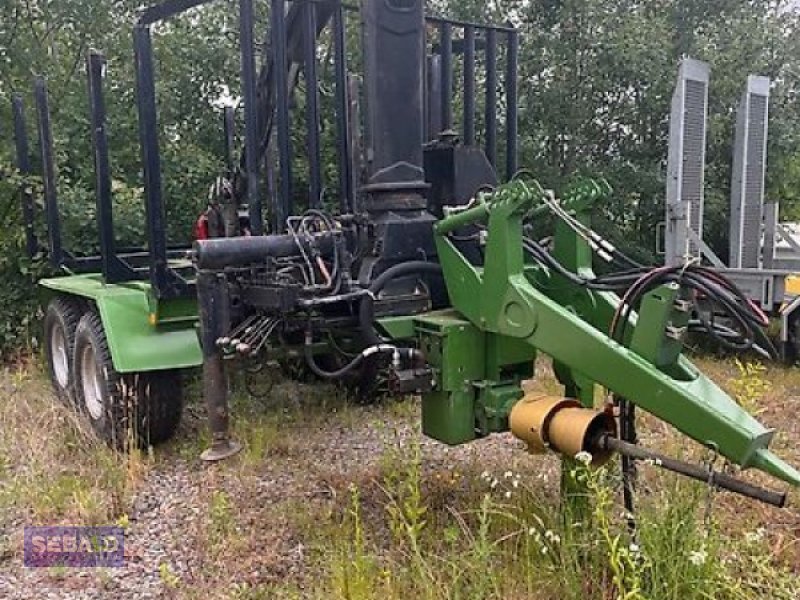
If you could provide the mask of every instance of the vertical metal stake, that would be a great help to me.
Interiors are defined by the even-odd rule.
[[[316,22],[314,1],[306,0],[303,8],[304,20],[304,73],[306,88],[306,116],[307,138],[309,169],[309,199],[308,204],[310,208],[319,208],[321,200],[321,167],[319,129],[318,87],[316,63]]]
[[[464,31],[464,77],[463,100],[464,111],[463,122],[463,133],[465,145],[473,145],[475,142],[475,31],[472,26],[465,26]]]
[[[56,185],[53,144],[47,87],[43,77],[37,76],[34,83],[34,91],[37,110],[40,147],[43,173],[43,181],[46,211],[47,228],[50,254],[50,262],[53,267],[58,268],[62,266],[64,261]]]
[[[506,121],[506,179],[509,180],[518,172],[518,103],[517,82],[519,38],[517,31],[509,31],[508,35],[507,62],[506,79],[505,77],[507,106]]]
[[[485,113],[486,130],[485,145],[485,153],[490,163],[496,167],[497,108],[496,37],[496,33],[494,29],[486,29],[486,90]]]
[[[253,31],[253,0],[240,0],[239,26],[240,30],[241,76],[244,101],[245,129],[245,162],[247,199],[251,233],[255,235],[263,235],[263,220],[259,193],[258,124],[258,117],[256,105],[256,82]]]
[[[29,147],[24,112],[24,104],[21,94],[13,94],[12,99],[12,107],[17,167],[22,175],[26,177],[31,174]],[[22,212],[26,238],[26,253],[29,258],[33,258],[39,250],[39,245],[35,231],[35,212],[33,200],[29,185],[25,181],[20,189]]]

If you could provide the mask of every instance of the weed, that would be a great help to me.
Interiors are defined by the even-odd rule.
[[[169,589],[176,589],[180,584],[180,578],[172,569],[169,564],[165,562],[161,562],[158,567],[159,577],[162,583]]]
[[[360,501],[360,494],[357,487],[351,486],[350,508],[347,515],[347,527],[350,531],[350,543],[338,549],[332,567],[332,583],[337,597],[346,600],[359,600],[371,598],[371,594],[378,570],[376,562],[368,550],[361,516]]]
[[[210,502],[208,532],[210,550],[215,554],[219,553],[224,542],[232,536],[236,530],[236,526],[230,499],[229,495],[224,490],[213,490]]]
[[[733,360],[739,374],[729,382],[733,395],[742,407],[752,414],[757,414],[761,411],[760,402],[773,385],[765,378],[766,367],[758,362],[742,362],[737,358]]]

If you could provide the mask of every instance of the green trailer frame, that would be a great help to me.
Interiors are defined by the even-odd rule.
[[[45,306],[56,294],[91,302],[101,318],[115,370],[120,373],[130,373],[187,368],[201,366],[202,358],[197,331],[197,304],[195,298],[157,299],[149,282],[135,281],[112,284],[105,284],[100,273],[92,273],[44,279],[39,282],[44,294],[43,302]]]

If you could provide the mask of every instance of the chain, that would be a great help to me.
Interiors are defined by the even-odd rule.
[[[719,457],[716,449],[710,449],[705,464],[708,470],[707,491],[705,501],[703,521],[704,534],[707,537],[710,531],[711,525],[713,497],[716,490],[716,486],[714,482],[715,469],[714,465]]]

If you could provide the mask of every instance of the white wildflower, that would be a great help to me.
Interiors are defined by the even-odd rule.
[[[745,540],[749,543],[753,543],[761,541],[764,537],[765,533],[765,529],[762,527],[758,527],[755,531],[751,532],[747,532],[745,535]]]
[[[512,492],[509,490],[505,492],[505,498],[510,499],[512,495]]]
[[[592,456],[589,452],[585,451],[580,451],[574,456],[575,460],[585,465],[590,464],[592,460]]]
[[[513,477],[513,472],[511,471],[506,471],[504,474],[504,478],[509,479]]]
[[[485,480],[489,480],[490,478],[490,473],[486,470],[484,470],[481,474],[481,479]]]
[[[632,542],[629,546],[629,551],[633,554],[637,554],[640,552],[640,548],[638,544]]]
[[[490,488],[493,489],[495,489],[499,483],[500,482],[496,479],[493,479],[490,484]]]
[[[707,557],[707,553],[705,549],[701,548],[700,550],[695,551],[691,551],[688,558],[691,563],[696,566],[701,566],[706,563]]]
[[[518,488],[519,486],[519,479],[515,479],[512,481],[512,485],[514,488]]]
[[[528,530],[528,534],[529,536],[533,536],[538,533],[535,527],[530,527]]]
[[[548,529],[545,533],[545,537],[553,544],[559,544],[561,540],[560,536],[552,531]]]

